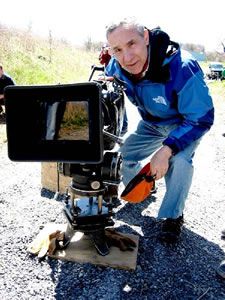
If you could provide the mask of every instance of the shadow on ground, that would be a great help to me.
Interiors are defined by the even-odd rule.
[[[141,228],[137,262],[137,267],[135,271],[129,271],[96,266],[88,264],[82,264],[58,261],[51,259],[47,259],[52,269],[51,278],[56,283],[55,294],[56,299],[130,299],[221,299],[225,299],[225,287],[224,280],[220,278],[216,275],[216,269],[220,262],[219,258],[223,258],[224,253],[220,247],[216,244],[195,233],[184,226],[181,239],[177,245],[171,246],[163,245],[158,241],[157,236],[160,230],[160,221],[148,216],[142,216],[141,213],[151,202],[155,201],[155,197],[151,197],[150,199],[140,204],[134,206],[130,204],[125,205],[117,214],[117,219],[127,224],[119,227],[118,231],[128,233],[139,234],[129,226],[129,221]]]

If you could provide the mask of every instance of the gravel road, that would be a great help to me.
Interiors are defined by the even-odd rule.
[[[0,176],[1,180],[0,197],[0,209],[1,213],[0,222],[1,237],[0,242],[0,295],[2,300],[43,299],[72,299],[79,300],[110,299],[114,300],[125,299],[148,299],[152,300],[169,299],[215,299],[220,300],[225,299],[225,281],[217,276],[215,271],[221,260],[224,259],[225,241],[221,240],[220,233],[225,224],[225,183],[224,179],[225,169],[225,139],[222,135],[225,130],[224,119],[225,103],[223,98],[218,97],[215,101],[216,109],[216,122],[212,129],[202,141],[196,154],[195,159],[196,170],[192,187],[186,205],[184,214],[185,224],[181,240],[179,244],[170,247],[160,244],[157,238],[160,228],[160,222],[156,220],[157,211],[165,188],[163,180],[158,182],[158,192],[150,199],[140,204],[134,205],[129,204],[119,207],[116,219],[122,221],[120,231],[139,235],[140,241],[138,252],[137,267],[135,271],[129,271],[91,265],[60,261],[48,258],[41,262],[35,257],[28,254],[26,250],[28,243],[32,241],[39,231],[41,226],[49,222],[64,223],[61,202],[53,200],[52,194],[47,192],[43,193],[40,182],[40,175],[41,167],[40,163],[21,163],[11,162],[7,157],[7,142],[1,141],[0,145]],[[0,124],[0,131],[4,132],[6,124]]]

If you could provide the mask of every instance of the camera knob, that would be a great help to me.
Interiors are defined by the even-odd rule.
[[[92,181],[91,184],[91,188],[94,190],[98,190],[100,188],[101,184],[99,181]]]

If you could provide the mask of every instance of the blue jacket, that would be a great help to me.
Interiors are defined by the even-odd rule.
[[[177,128],[170,132],[169,136],[164,140],[163,144],[168,146],[173,150],[174,154],[182,150],[194,141],[202,136],[209,130],[213,123],[214,117],[214,110],[211,96],[204,80],[204,75],[198,63],[194,59],[182,52],[178,49],[175,53],[164,59],[163,65],[169,65],[170,79],[163,83],[153,82],[149,79],[145,79],[135,82],[127,75],[116,60],[112,58],[106,69],[106,75],[111,76],[115,76],[124,82],[125,92],[131,102],[136,105],[143,120],[152,124],[162,126],[172,124],[178,124]]]

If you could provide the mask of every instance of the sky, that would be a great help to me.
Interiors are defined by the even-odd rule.
[[[61,1],[55,0],[12,0],[8,1],[0,0],[0,24],[15,28],[28,30],[30,28],[33,33],[41,36],[48,37],[50,30],[53,37],[63,39],[76,45],[83,45],[90,37],[93,42],[105,41],[105,28],[108,23],[115,18],[129,16],[135,16],[146,26],[150,29],[159,26],[170,35],[172,40],[182,43],[191,43],[204,45],[207,51],[216,50],[222,52],[221,42],[225,42],[225,16],[224,12],[225,0],[185,0],[115,0],[111,1],[103,0],[65,0]]]

